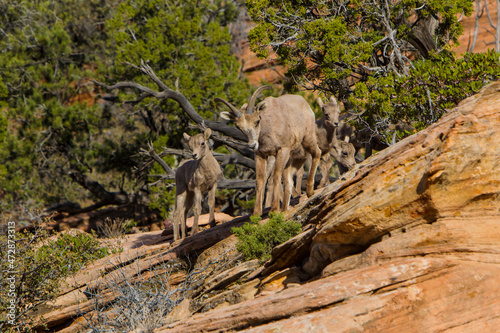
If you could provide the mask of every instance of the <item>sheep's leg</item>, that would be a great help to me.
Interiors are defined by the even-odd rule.
[[[255,157],[256,173],[256,195],[255,204],[254,208],[253,215],[262,215],[263,196],[264,192],[266,171],[266,158],[256,153]]]
[[[280,201],[282,181],[283,172],[286,166],[289,161],[290,155],[290,148],[283,148],[279,149],[277,154],[276,159],[273,175],[273,201],[271,207],[271,211],[280,212]]]
[[[186,193],[185,191],[181,193],[176,195],[176,197],[174,209],[173,228],[174,236],[174,241],[175,241],[181,238],[179,227],[183,226],[185,223],[185,211],[186,197]],[[182,234],[182,238],[184,237]]]
[[[301,195],[301,191],[302,179],[304,172],[304,166],[306,159],[305,159],[299,158],[301,159],[294,159],[292,163],[291,168],[290,178],[293,185],[293,175],[297,176],[296,177],[296,181],[295,186],[294,188],[292,184],[292,197],[296,197]]]
[[[327,175],[326,182],[325,186],[330,184],[330,176],[329,176],[331,171],[333,167],[333,162],[332,157],[329,153],[327,156]]]
[[[270,156],[267,158],[266,169],[266,180],[267,184],[266,189],[266,197],[264,206],[267,207],[271,206],[273,195],[272,190],[273,186],[272,173],[274,168],[275,162],[275,156]]]
[[[189,193],[186,193],[185,207],[183,212],[184,214],[183,216],[181,230],[182,238],[186,238],[187,234],[187,230],[186,221],[188,214],[189,211],[193,204],[193,193],[191,192],[187,192]]]
[[[213,187],[210,189],[208,197],[209,213],[210,211],[209,219],[209,223],[211,227],[214,227],[216,225],[215,220],[215,200],[217,185],[217,183],[215,183]]]
[[[297,197],[301,195],[302,178],[303,178],[304,171],[304,167],[303,166],[299,168],[295,173],[296,180],[295,185],[293,188],[292,195],[293,197]]]
[[[292,171],[292,167],[291,163],[288,163],[283,172],[283,177],[282,175],[284,185],[284,189],[283,204],[282,211],[286,212],[289,208],[290,199],[293,186]]]
[[[319,186],[320,188],[325,187],[328,183],[329,185],[329,175],[333,164],[329,153],[322,155],[320,161],[320,169],[322,176]]]
[[[191,235],[195,235],[198,231],[198,225],[199,217],[201,213],[201,198],[202,200],[201,190],[197,187],[194,191],[194,199],[193,197],[194,203],[194,221],[193,226],[191,231]]]
[[[307,145],[303,148],[306,148],[306,151],[310,153],[312,157],[311,168],[310,166],[309,174],[306,185],[306,193],[308,197],[312,196],[314,193],[314,181],[315,175],[321,156],[321,152],[320,150],[315,143],[311,140],[312,141],[307,143]]]

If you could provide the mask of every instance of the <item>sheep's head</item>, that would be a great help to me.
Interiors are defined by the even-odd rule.
[[[211,134],[211,130],[208,128],[203,132],[205,133],[195,135],[190,137],[187,133],[184,133],[184,137],[188,142],[189,147],[192,153],[192,157],[196,160],[198,160],[202,158],[208,153],[210,149],[209,138]]]
[[[355,158],[355,149],[352,143],[344,141],[338,141],[332,147],[331,153],[334,158],[338,164],[339,170],[341,174],[350,170],[354,167],[356,163]]]
[[[232,104],[220,98],[216,98],[215,101],[224,103],[230,108],[231,112],[221,112],[221,118],[228,120],[233,120],[236,127],[242,131],[248,137],[248,145],[252,150],[257,151],[259,147],[258,139],[259,140],[261,125],[260,127],[261,113],[266,107],[265,101],[260,103],[255,108],[255,101],[259,93],[263,90],[272,88],[269,86],[260,86],[251,97],[248,104],[243,105],[240,109],[235,108]]]
[[[340,108],[334,96],[331,96],[330,100],[328,103],[324,104],[320,97],[317,98],[317,101],[322,111],[323,115],[324,122],[327,127],[334,128],[339,126],[339,122]]]

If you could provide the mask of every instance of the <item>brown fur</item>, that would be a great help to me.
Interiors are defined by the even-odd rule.
[[[219,164],[213,156],[210,147],[208,140],[212,131],[208,129],[202,134],[198,134],[192,137],[185,133],[184,136],[189,142],[189,146],[193,154],[194,160],[187,161],[177,168],[175,175],[176,191],[176,195],[173,226],[174,226],[174,240],[182,239],[186,237],[186,218],[190,208],[194,205],[194,223],[192,229],[191,235],[198,233],[198,220],[201,213],[201,201],[203,193],[209,192],[210,223],[214,223],[214,217],[215,195],[218,180],[222,174]]]
[[[323,187],[329,184],[329,174],[333,164],[331,157],[334,158],[341,174],[346,172],[354,167],[355,163],[354,154],[354,147],[350,143],[338,140],[336,133],[339,123],[340,108],[334,96],[332,96],[329,102],[325,104],[319,97],[317,101],[322,111],[322,118],[316,120],[316,134],[318,146],[321,151],[321,155],[320,168],[322,176],[319,187]],[[296,174],[296,183],[294,195],[300,195],[302,176],[304,172],[303,165],[307,158],[307,154],[302,150],[295,153],[293,157],[292,168],[292,175]]]
[[[272,211],[280,211],[280,194],[281,180],[290,178],[291,166],[289,162],[292,152],[303,149],[313,156],[311,170],[307,182],[306,191],[309,197],[314,193],[314,177],[321,153],[317,145],[315,133],[314,114],[306,100],[298,95],[284,95],[278,98],[268,97],[261,103],[257,111],[253,112],[256,94],[267,87],[260,87],[250,99],[248,109],[239,110],[222,99],[217,99],[230,107],[232,113],[223,113],[222,117],[233,119],[237,127],[247,135],[249,142],[249,147],[255,151],[256,171],[256,200],[253,214],[261,216],[266,178],[266,161],[268,157],[275,156],[275,161],[272,174],[273,182],[273,198],[271,206]],[[292,189],[290,183],[285,181],[285,190],[282,210],[287,211]]]

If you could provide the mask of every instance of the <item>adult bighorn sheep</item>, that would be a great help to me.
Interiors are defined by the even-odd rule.
[[[184,137],[187,141],[192,152],[193,160],[189,160],[179,166],[175,173],[176,194],[173,223],[174,231],[174,240],[182,239],[186,237],[186,219],[189,209],[194,205],[194,220],[191,235],[198,233],[198,221],[201,210],[201,204],[202,194],[209,191],[208,202],[210,213],[210,223],[213,223],[215,219],[214,211],[215,201],[215,194],[218,180],[222,174],[221,168],[212,154],[208,140],[211,134],[211,130],[207,128],[203,134],[198,134],[192,137],[184,132]],[[180,236],[179,233],[179,225],[180,227]]]
[[[272,174],[273,180],[273,198],[271,206],[272,211],[280,211],[280,189],[282,177],[288,180],[290,173],[290,159],[292,152],[302,148],[312,156],[311,168],[306,185],[306,192],[308,196],[312,196],[314,191],[314,177],[320,158],[321,152],[317,145],[315,130],[315,120],[314,113],[305,99],[298,95],[284,95],[277,98],[269,97],[259,104],[258,110],[254,110],[255,102],[261,91],[272,88],[268,86],[260,86],[251,97],[247,107],[240,110],[221,98],[216,98],[215,102],[221,102],[228,106],[231,111],[221,113],[222,118],[234,120],[235,124],[248,138],[248,146],[254,150],[256,166],[256,199],[253,214],[262,215],[262,209],[266,177],[266,158],[272,156],[276,157]],[[284,196],[282,211],[288,210],[292,188],[289,183],[285,182]]]

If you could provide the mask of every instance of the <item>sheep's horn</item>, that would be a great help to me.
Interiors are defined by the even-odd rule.
[[[322,107],[323,109],[324,104],[320,96],[319,98],[318,96],[317,101],[317,102],[321,109]]]
[[[254,112],[254,108],[255,102],[258,96],[263,90],[272,89],[272,86],[268,85],[264,86],[260,86],[252,95],[250,99],[248,104],[246,113],[248,114],[252,114]]]
[[[218,98],[218,97],[213,100],[216,102],[221,102],[225,104],[229,107],[231,111],[235,116],[237,118],[241,117],[242,113],[241,111],[232,105],[232,104],[221,98]]]

